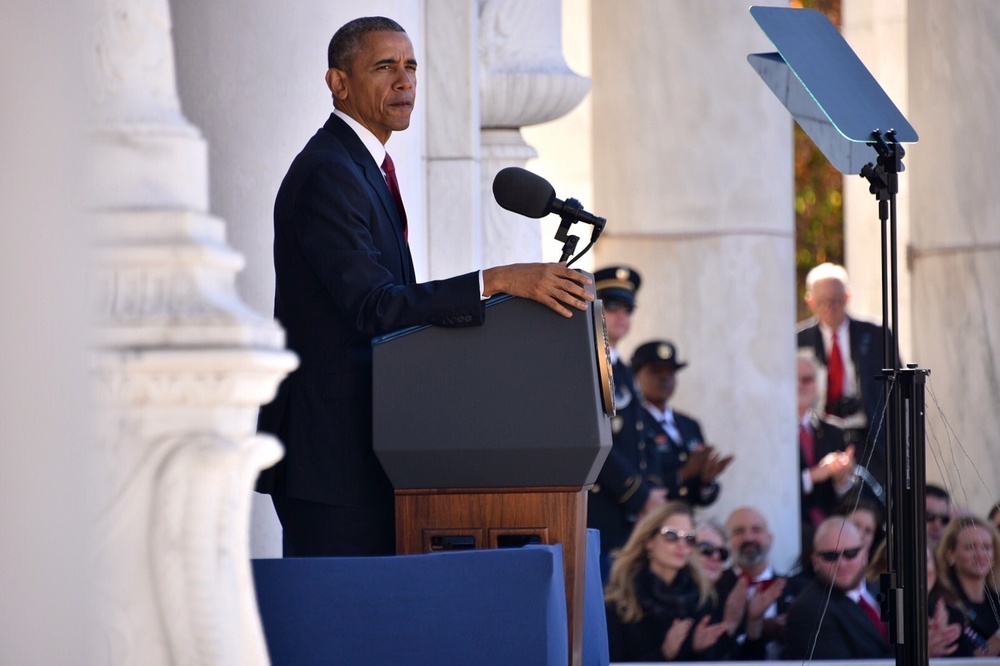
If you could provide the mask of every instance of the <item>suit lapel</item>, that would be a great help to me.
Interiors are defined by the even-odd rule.
[[[412,261],[404,233],[404,227],[394,200],[379,166],[375,162],[367,148],[351,127],[335,114],[331,114],[324,127],[338,136],[348,151],[349,155],[362,171],[368,184],[381,202],[385,216],[390,220],[401,257],[405,257],[404,273],[410,282],[415,282],[415,278]]]

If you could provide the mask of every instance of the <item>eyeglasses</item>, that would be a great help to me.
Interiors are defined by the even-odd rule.
[[[926,522],[929,523],[936,521],[940,521],[943,526],[947,526],[950,522],[951,519],[949,515],[945,514],[941,514],[930,511],[926,511],[925,514]]]
[[[836,551],[817,551],[815,554],[824,561],[828,563],[833,563],[842,557],[845,559],[850,560],[858,556],[862,549],[860,546],[853,548]]]
[[[634,306],[618,300],[605,300],[603,307],[606,312],[617,312],[624,311],[630,315],[634,310]]]
[[[669,543],[676,543],[682,539],[688,546],[694,546],[696,543],[696,536],[694,533],[684,532],[671,528],[661,528],[658,533]]]
[[[816,376],[801,376],[797,379],[799,384],[811,384],[816,382]]]
[[[720,546],[716,546],[708,542],[701,542],[697,544],[697,548],[699,555],[710,558],[718,554],[721,561],[727,560],[729,556],[729,551],[726,547]]]
[[[837,306],[844,306],[846,303],[846,297],[833,297],[831,298],[816,299],[815,303],[818,308],[829,308]]]

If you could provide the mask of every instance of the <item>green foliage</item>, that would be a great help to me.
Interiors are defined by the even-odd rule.
[[[803,302],[805,277],[809,270],[816,265],[827,261],[844,264],[843,221],[843,177],[829,162],[804,132],[796,124],[794,140],[795,160],[796,271],[797,277],[798,316],[800,320],[810,316]],[[803,0],[791,4],[820,11],[826,14],[835,25],[840,25],[840,0]]]

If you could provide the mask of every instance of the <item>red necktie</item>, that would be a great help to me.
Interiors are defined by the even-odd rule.
[[[387,185],[394,200],[399,214],[404,226],[404,236],[408,241],[408,232],[407,219],[398,184],[395,172],[394,163],[387,152],[382,164],[382,169],[385,173]]]
[[[881,620],[879,611],[870,604],[863,596],[859,596],[858,603],[869,618],[873,623],[884,641],[888,644],[888,628]]]
[[[843,360],[839,347],[837,332],[833,330],[830,351],[828,357],[828,386],[826,399],[828,404],[833,403],[840,399],[843,395],[845,372]]]
[[[814,439],[811,429],[803,422],[800,426],[799,442],[805,464],[809,469],[815,465],[815,448]]]

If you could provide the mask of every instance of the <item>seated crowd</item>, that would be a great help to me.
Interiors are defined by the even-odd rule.
[[[699,421],[670,407],[680,372],[685,366],[673,341],[653,340],[637,346],[628,365],[618,356],[617,343],[628,333],[641,279],[635,270],[620,265],[595,272],[598,295],[603,301],[614,370],[617,413],[612,420],[613,448],[588,498],[588,525],[601,530],[601,555],[611,662],[756,660],[773,659],[805,660],[894,658],[887,625],[882,619],[881,574],[886,571],[884,431],[867,428],[878,418],[871,388],[862,378],[873,374],[865,363],[881,366],[882,346],[874,325],[848,318],[843,310],[850,296],[844,269],[823,264],[807,278],[807,303],[816,317],[799,330],[798,385],[801,553],[795,572],[777,573],[769,560],[773,541],[764,506],[744,506],[730,513],[724,525],[696,520],[720,496],[720,477],[733,460],[705,442]],[[1000,508],[992,506],[987,519],[953,510],[947,491],[928,483],[926,497],[928,620],[928,648],[930,657],[997,657],[1000,653],[1000,532]],[[873,359],[865,360],[858,346]]]

